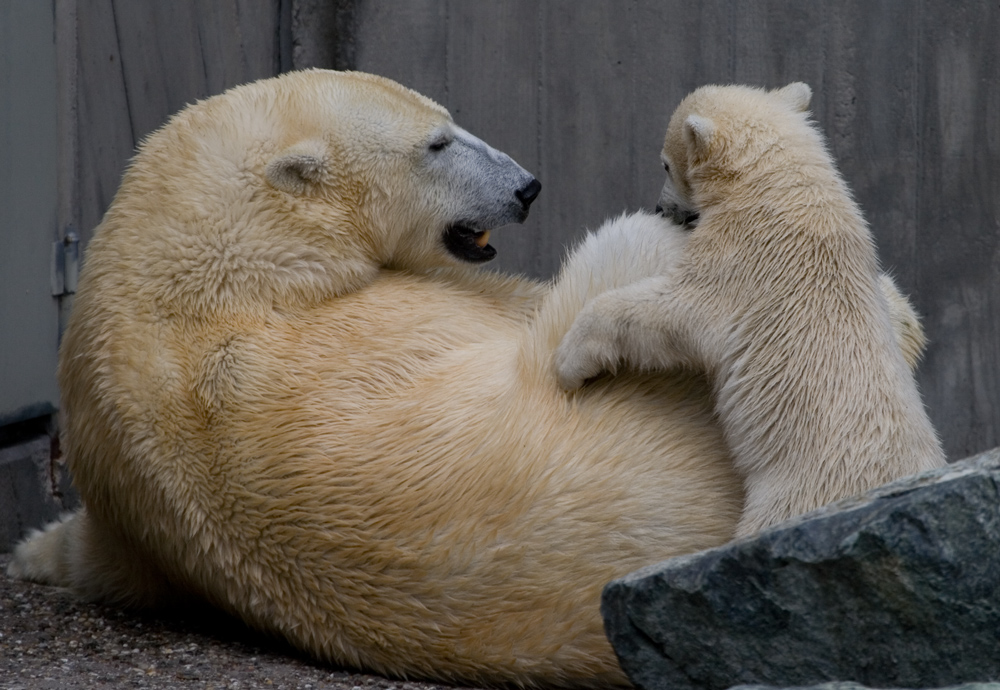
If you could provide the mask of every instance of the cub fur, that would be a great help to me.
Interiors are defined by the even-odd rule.
[[[741,86],[704,86],[683,100],[670,121],[662,153],[669,178],[660,202],[664,212],[679,222],[697,221],[672,268],[655,277],[598,296],[585,307],[557,351],[556,365],[559,382],[570,390],[621,360],[641,368],[661,370],[684,366],[708,372],[713,384],[716,410],[747,495],[737,533],[745,536],[786,518],[911,473],[941,465],[945,460],[906,360],[916,363],[923,337],[911,308],[887,277],[880,276],[871,234],[806,111],[812,91],[803,83],[768,92]]]

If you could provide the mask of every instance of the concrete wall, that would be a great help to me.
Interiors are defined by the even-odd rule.
[[[0,0],[0,79],[0,427],[52,412],[59,402],[55,376],[59,307],[50,280],[53,245],[57,239],[58,167],[56,60],[53,8],[49,3]]]
[[[922,311],[931,343],[918,377],[927,403],[952,459],[1000,444],[1000,40],[1000,4],[974,1],[898,0],[817,2],[710,0],[504,0],[496,3],[447,0],[260,0],[148,2],[65,0],[31,3],[43,34],[35,37],[16,13],[28,11],[19,0],[0,0],[0,65],[1,143],[9,149],[39,139],[41,171],[28,177],[3,154],[4,180],[33,180],[56,199],[36,208],[40,224],[4,223],[0,260],[16,257],[0,274],[0,393],[13,391],[15,378],[27,374],[25,390],[54,401],[55,302],[35,280],[49,275],[49,246],[73,230],[85,245],[108,205],[137,142],[185,104],[242,82],[308,66],[362,69],[394,78],[444,103],[461,125],[512,155],[541,179],[544,188],[526,224],[496,232],[497,268],[545,278],[555,273],[566,247],[610,215],[653,205],[663,178],[657,155],[670,111],[687,92],[706,82],[741,82],[773,87],[801,79],[814,87],[814,113],[875,231],[882,259]],[[43,439],[51,422],[38,407],[39,417],[0,433],[0,523],[25,526],[68,502],[51,475],[59,460],[56,446]],[[28,193],[3,184],[0,212],[23,211]],[[9,115],[30,86],[41,108],[36,116]],[[37,327],[40,344],[23,358],[12,343]],[[26,79],[23,65],[34,65],[51,76]],[[20,291],[35,291],[38,304],[28,309]]]
[[[74,222],[86,243],[116,192],[124,166],[143,137],[164,123],[168,117],[188,104],[238,84],[278,74],[282,67],[281,1],[277,0],[232,0],[228,2],[199,2],[195,0],[120,2],[109,0],[69,0],[56,3],[73,10],[75,16],[67,18],[62,44],[76,43],[74,55],[65,57],[76,68],[68,70],[66,87],[75,93],[75,119],[66,125],[74,130],[77,156],[74,168],[76,201]]]
[[[813,112],[876,234],[881,259],[924,316],[930,344],[919,374],[921,389],[951,459],[1000,445],[1000,39],[1000,6],[996,2],[928,0],[859,0],[827,2],[708,0],[694,3],[680,0],[509,0],[491,3],[433,0],[328,2],[324,21],[300,24],[298,42],[305,47],[323,43],[308,32],[323,29],[354,41],[332,53],[302,51],[299,60],[376,72],[398,80],[442,102],[462,126],[509,153],[538,176],[544,187],[527,224],[494,234],[498,267],[545,278],[555,272],[565,247],[611,214],[654,205],[662,180],[658,154],[669,114],[684,95],[701,84],[735,82],[772,87],[801,79],[814,88]]]

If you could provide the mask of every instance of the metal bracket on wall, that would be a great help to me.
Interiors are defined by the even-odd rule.
[[[52,295],[56,297],[67,294],[72,294],[76,291],[79,268],[79,238],[73,230],[68,230],[63,239],[53,243],[51,262],[51,281]]]

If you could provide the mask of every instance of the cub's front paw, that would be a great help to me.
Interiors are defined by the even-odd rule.
[[[617,360],[613,337],[602,320],[595,315],[584,312],[577,319],[556,350],[554,358],[555,371],[558,384],[564,389],[570,391],[578,389],[588,380],[605,371],[612,371]]]

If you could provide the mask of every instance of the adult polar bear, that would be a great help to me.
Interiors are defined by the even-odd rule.
[[[459,264],[489,258],[486,230],[523,217],[538,184],[514,163],[459,129],[441,107],[385,79],[312,70],[241,87],[185,110],[143,144],[90,247],[60,359],[64,446],[86,508],[27,540],[16,552],[11,573],[69,587],[84,598],[151,606],[201,597],[319,657],[395,675],[493,683],[608,686],[626,683],[604,635],[597,605],[606,581],[653,561],[723,543],[731,537],[742,508],[742,489],[717,426],[705,380],[693,374],[622,375],[596,382],[582,395],[566,396],[552,376],[552,353],[589,296],[661,272],[678,254],[669,220],[642,214],[612,223],[586,242],[553,285],[472,273]]]

